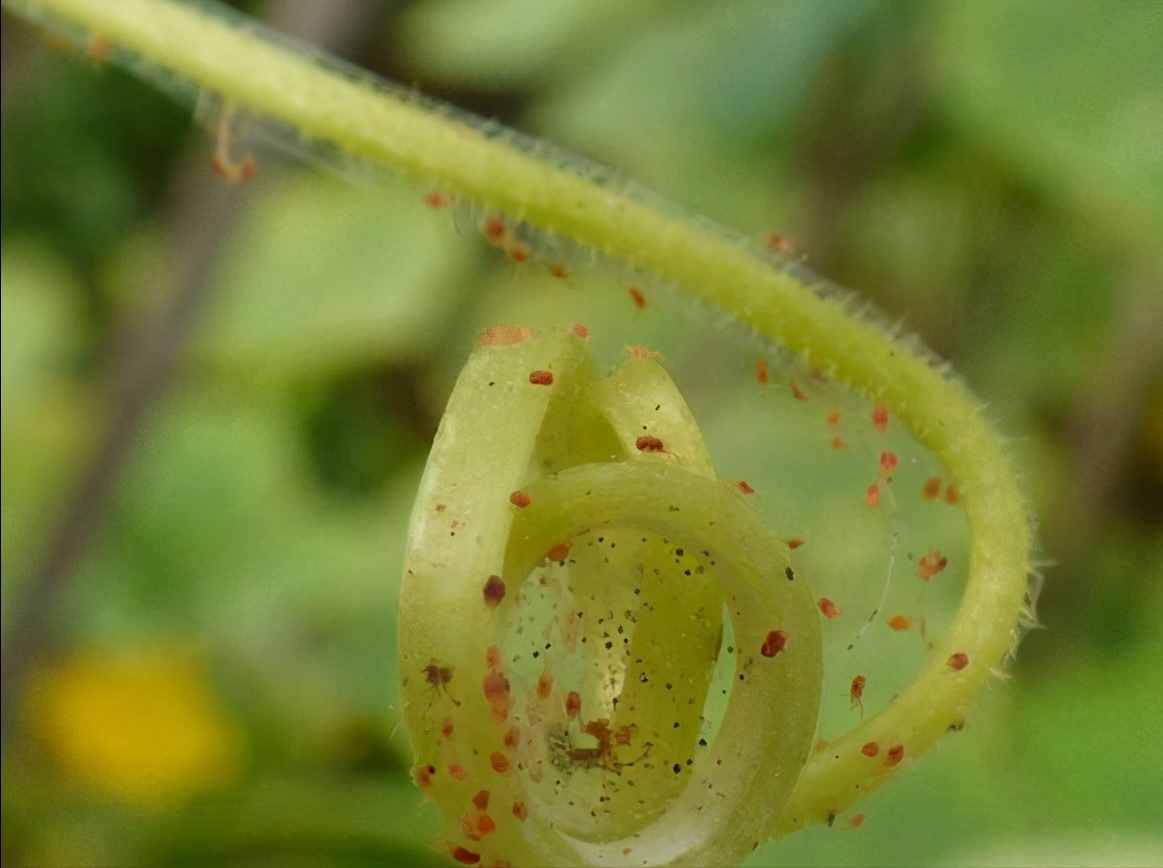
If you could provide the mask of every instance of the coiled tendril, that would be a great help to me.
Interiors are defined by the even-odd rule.
[[[957,614],[913,682],[886,707],[822,749],[811,751],[822,657],[805,577],[791,568],[787,549],[727,484],[716,482],[695,422],[665,372],[649,360],[635,360],[608,378],[596,377],[579,335],[531,337],[525,330],[499,330],[468,361],[443,420],[414,512],[400,611],[405,713],[419,755],[415,776],[449,818],[448,850],[459,862],[491,864],[702,864],[735,861],[764,838],[829,819],[962,721],[966,707],[1032,621],[1031,528],[1011,461],[973,395],[919,345],[895,338],[801,270],[757,251],[745,240],[627,186],[610,185],[606,171],[394,87],[270,33],[207,0],[3,0],[4,6],[83,41],[180,96],[205,95],[271,124],[274,140],[343,168],[352,162],[413,178],[509,224],[597,252],[718,311],[895,415],[955,481],[972,537],[965,588]],[[730,676],[726,711],[715,699]]]
[[[417,750],[416,778],[446,814],[451,852],[462,861],[506,860],[516,864],[714,864],[737,860],[768,833],[789,797],[814,740],[822,674],[821,632],[808,584],[791,569],[787,544],[763,523],[735,486],[715,479],[698,427],[674,385],[657,361],[636,358],[604,380],[595,376],[585,338],[572,334],[534,338],[514,328],[505,340],[477,348],[457,382],[431,454],[412,519],[400,611],[400,661],[405,676],[405,713]],[[732,636],[730,700],[719,721],[706,699],[723,638],[725,619]]]

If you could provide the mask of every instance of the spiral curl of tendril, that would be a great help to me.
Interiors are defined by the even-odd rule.
[[[377,167],[421,182],[460,202],[640,271],[736,321],[892,413],[935,456],[959,492],[972,537],[967,580],[956,617],[913,682],[891,704],[818,752],[810,750],[819,690],[820,645],[805,578],[779,582],[789,552],[730,486],[715,480],[696,426],[665,371],[639,359],[607,378],[596,377],[578,336],[531,336],[478,348],[462,374],[441,426],[414,513],[400,615],[406,718],[417,748],[416,778],[448,816],[451,857],[469,864],[700,864],[736,861],[761,840],[829,819],[931,747],[964,712],[1032,620],[1031,525],[1011,460],[974,396],[917,342],[901,339],[808,273],[701,219],[694,218],[568,155],[404,91],[278,36],[215,4],[148,0],[4,0],[4,6],[84,42],[99,39],[102,59],[124,64],[181,97],[202,96],[266,123],[278,142],[317,157]],[[642,603],[608,639],[582,604],[579,624],[552,610],[552,599],[615,600],[640,568]],[[705,734],[699,697],[723,631],[735,635],[735,685],[726,709]],[[548,678],[521,669],[505,651],[535,626],[567,646]],[[616,641],[632,651],[613,688],[598,683]],[[631,422],[658,405],[667,411],[643,447]],[[634,681],[668,675],[679,702]],[[650,583],[664,565],[692,572],[692,581]],[[870,763],[864,746],[885,745],[884,760]]]

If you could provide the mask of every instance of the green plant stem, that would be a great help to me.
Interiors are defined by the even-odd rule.
[[[775,833],[827,818],[886,779],[888,770],[861,757],[859,746],[868,741],[904,745],[908,759],[925,752],[956,720],[1013,646],[1021,621],[1030,566],[1031,531],[1011,461],[969,390],[943,373],[925,353],[848,312],[840,301],[821,297],[795,276],[771,266],[733,238],[516,147],[510,138],[488,136],[465,120],[396,91],[377,86],[217,12],[163,0],[24,0],[7,4],[31,16],[101,36],[116,47],[198,89],[210,91],[241,110],[278,120],[309,141],[327,142],[350,155],[450,191],[457,196],[583,244],[675,284],[683,292],[726,311],[771,340],[786,345],[838,380],[888,407],[940,461],[961,490],[972,535],[970,567],[963,601],[953,626],[918,679],[885,710],[810,759]],[[945,661],[954,651],[969,654],[967,669],[952,674]]]

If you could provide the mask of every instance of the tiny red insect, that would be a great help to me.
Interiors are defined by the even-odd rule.
[[[793,381],[789,383],[789,387],[793,396],[796,400],[803,401],[808,400],[808,396],[799,386],[796,382]]]
[[[575,718],[580,714],[581,706],[581,699],[580,694],[576,691],[571,691],[567,694],[566,701],[566,712],[568,717]]]
[[[462,864],[470,865],[474,865],[480,862],[480,855],[461,846],[457,846],[451,849],[451,855],[454,860]]]
[[[880,453],[879,460],[879,464],[882,472],[887,475],[892,473],[898,465],[899,461],[897,456],[893,451],[885,450]]]
[[[831,444],[831,448],[835,450],[840,450],[846,448],[846,443],[843,438],[838,435],[832,438]]]
[[[512,812],[515,818],[522,822],[526,820],[528,816],[528,811],[524,801],[518,801],[513,804]]]
[[[491,214],[485,220],[483,231],[487,241],[494,245],[500,245],[506,237],[508,231],[503,216],[498,214]]]
[[[510,763],[507,757],[501,751],[495,751],[490,754],[490,764],[493,770],[498,773],[504,774],[510,771]]]
[[[569,273],[566,267],[560,263],[553,263],[548,266],[549,272],[552,276],[560,279],[564,279],[568,277]]]
[[[450,201],[449,197],[444,193],[437,191],[430,191],[423,198],[424,204],[430,208],[434,209],[441,209],[447,206]]]
[[[821,597],[818,602],[818,607],[822,615],[830,620],[838,618],[842,613],[841,611],[832,600],[826,597]]]
[[[941,486],[941,479],[938,477],[930,477],[925,482],[922,488],[922,497],[928,501],[933,501],[937,500],[940,494]]]
[[[768,633],[761,647],[761,653],[763,657],[772,658],[785,649],[788,639],[785,633],[781,630],[773,630]]]
[[[516,749],[519,744],[520,738],[520,730],[516,727],[511,727],[506,733],[503,740],[505,747],[510,750]]]
[[[890,628],[895,631],[903,631],[908,630],[911,626],[911,619],[907,616],[903,614],[897,614],[889,618],[887,623]]]
[[[546,554],[546,558],[552,562],[560,562],[566,559],[570,551],[571,546],[567,543],[558,543],[549,549]]]
[[[636,447],[639,451],[650,452],[658,452],[664,450],[664,445],[662,440],[657,437],[649,435],[638,436],[635,443]]]
[[[554,380],[554,376],[552,372],[547,370],[535,370],[529,373],[529,380],[530,384],[548,386],[553,384]]]
[[[905,751],[904,745],[899,743],[889,748],[886,755],[885,765],[891,767],[898,765],[903,760]]]
[[[838,426],[841,420],[841,414],[839,410],[833,410],[826,418],[826,422],[830,427],[834,427]]]
[[[865,815],[862,813],[856,813],[850,818],[849,823],[852,828],[859,828],[863,823],[865,819]]]
[[[450,764],[448,769],[450,776],[454,779],[459,781],[464,779],[467,775],[467,772],[461,764],[457,763]]]
[[[799,548],[804,544],[804,540],[800,538],[792,538],[785,541],[790,550],[794,550]]]
[[[539,698],[543,700],[548,699],[552,692],[554,680],[552,674],[548,672],[543,672],[539,677],[537,685],[537,693]]]
[[[738,489],[744,494],[747,495],[753,494],[755,491],[753,487],[749,483],[744,480],[740,480],[737,484]]]
[[[861,749],[861,753],[866,757],[873,758],[879,754],[879,744],[873,740],[864,744]]]
[[[627,290],[635,306],[639,309],[644,309],[647,307],[647,303],[644,293],[636,286],[632,286]]]
[[[512,504],[519,508],[527,508],[532,502],[532,498],[525,491],[518,490],[511,493],[509,499]]]
[[[945,569],[948,563],[948,559],[937,550],[933,549],[928,553],[920,558],[917,563],[917,577],[923,580],[927,581],[941,572]]]
[[[877,431],[882,433],[886,431],[889,421],[889,414],[887,409],[884,405],[876,404],[872,412],[872,422]]]
[[[954,505],[958,503],[960,499],[959,491],[955,485],[951,484],[947,486],[945,493],[945,500],[947,504]]]
[[[442,724],[441,733],[444,738],[449,739],[451,738],[454,732],[454,724],[452,718],[446,718]]]
[[[880,489],[878,483],[871,483],[866,490],[866,504],[870,507],[876,507],[879,505],[880,495]]]
[[[472,801],[473,804],[478,810],[483,811],[487,810],[489,804],[490,794],[489,790],[480,790],[473,796]]]
[[[432,776],[436,774],[436,768],[432,765],[419,765],[413,769],[413,777],[419,787],[425,788],[430,787]]]
[[[483,590],[483,596],[485,604],[491,608],[495,608],[503,601],[506,591],[506,585],[499,575],[490,575],[485,584]]]
[[[963,652],[956,652],[949,657],[947,661],[947,666],[954,671],[960,671],[965,669],[969,664],[969,657],[967,653]]]
[[[756,379],[759,384],[767,384],[769,380],[769,372],[767,360],[759,359],[756,363]]]
[[[858,674],[851,680],[849,693],[851,707],[859,707],[863,715],[863,695],[867,681],[865,676]]]
[[[579,323],[575,323],[572,328],[573,333],[577,336],[583,338],[588,338],[590,334],[589,329],[583,324]]]

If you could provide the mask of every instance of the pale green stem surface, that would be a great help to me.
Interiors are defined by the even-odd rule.
[[[1027,512],[1008,456],[969,390],[937,369],[927,356],[817,294],[795,276],[772,267],[738,242],[701,224],[626,195],[517,148],[504,138],[490,138],[463,120],[394,91],[376,87],[217,13],[164,0],[10,0],[9,6],[28,15],[92,33],[247,112],[279,120],[307,139],[331,143],[347,154],[426,182],[654,273],[687,294],[727,311],[762,335],[802,354],[809,362],[888,408],[934,453],[960,488],[972,535],[971,563],[964,598],[955,622],[921,676],[885,710],[811,758],[773,834],[826,818],[884,781],[889,769],[860,755],[864,741],[905,745],[906,760],[922,754],[957,720],[1014,643],[1024,603],[1032,542]],[[970,666],[953,673],[944,662],[954,651],[969,654]]]

